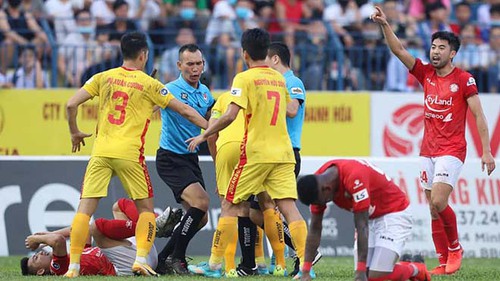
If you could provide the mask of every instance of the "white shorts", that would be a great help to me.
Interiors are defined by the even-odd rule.
[[[421,164],[420,181],[423,188],[427,190],[431,190],[434,183],[442,183],[449,184],[453,189],[456,184],[463,165],[462,161],[456,157],[447,155],[443,156],[435,157],[421,157]]]
[[[136,257],[136,241],[134,236],[130,238],[126,239],[132,243],[128,246],[119,246],[108,248],[100,248],[104,254],[108,259],[114,266],[118,276],[127,276],[134,275],[132,271],[132,267]],[[157,255],[157,251],[154,244],[151,249],[147,258],[147,262],[149,266],[153,269],[157,267],[158,261]]]
[[[405,210],[399,212],[387,214],[378,218],[369,220],[369,235],[368,244],[369,250],[373,255],[373,250],[375,247],[379,247],[391,250],[399,256],[401,256],[406,240],[411,236],[412,230],[413,219],[408,206]],[[368,256],[368,261],[367,266],[379,263]],[[355,263],[357,260],[357,241],[354,241],[354,247]]]

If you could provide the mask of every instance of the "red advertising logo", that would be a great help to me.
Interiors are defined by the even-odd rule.
[[[385,156],[394,157],[399,157],[412,155],[419,151],[421,143],[422,133],[424,124],[423,117],[424,107],[420,104],[407,104],[393,111],[390,122],[384,126],[383,139],[383,144]]]

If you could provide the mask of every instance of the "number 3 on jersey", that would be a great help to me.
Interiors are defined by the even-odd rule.
[[[272,118],[270,124],[271,126],[275,126],[276,125],[279,109],[280,100],[280,96],[279,92],[273,91],[268,91],[267,94],[267,99],[269,100],[273,100],[271,99],[275,98],[274,104],[274,108]]]
[[[111,124],[120,125],[124,123],[126,112],[125,110],[128,103],[129,97],[126,92],[117,91],[113,93],[112,98],[113,102],[117,103],[114,108],[114,109],[120,113],[119,118],[115,118],[115,114],[118,114],[116,113],[112,114],[112,113],[108,114],[108,120]]]

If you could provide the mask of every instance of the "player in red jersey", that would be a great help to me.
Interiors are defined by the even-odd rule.
[[[81,259],[80,275],[132,275],[131,265],[134,263],[136,248],[134,234],[139,214],[133,200],[121,198],[113,206],[113,214],[115,218],[111,220],[100,218],[94,221],[90,227],[92,236],[98,247],[90,247],[90,235],[83,251]],[[67,227],[56,231],[44,233],[38,233],[28,236],[25,241],[26,247],[32,250],[38,249],[40,245],[46,245],[52,247],[52,252],[41,251],[30,257],[21,258],[21,270],[23,275],[63,275],[67,272],[70,261],[66,246],[66,240],[70,234],[70,228]],[[157,232],[163,232],[162,238],[171,235],[174,226],[181,218],[181,210],[173,211],[169,206],[162,215],[158,216],[156,220],[160,228]],[[157,255],[154,245],[147,259],[149,267],[156,268],[157,260]]]
[[[419,59],[415,59],[403,46],[392,30],[383,12],[378,6],[371,18],[382,27],[383,33],[391,50],[410,71],[424,88],[424,134],[421,147],[422,165],[420,176],[430,207],[432,222],[432,235],[440,265],[430,272],[434,274],[451,274],[460,269],[463,250],[458,239],[457,222],[455,213],[448,204],[448,199],[456,183],[466,155],[465,124],[468,107],[475,118],[481,140],[483,151],[481,164],[482,170],[486,169],[489,176],[495,168],[495,163],[491,151],[487,124],[478,95],[478,91],[474,77],[469,73],[454,66],[452,62],[460,47],[460,39],[452,32],[440,31],[432,34],[432,43],[429,55],[431,63],[426,65]]]
[[[355,277],[356,281],[368,280],[372,281],[393,280],[416,280],[431,281],[430,275],[422,261],[395,263],[401,255],[406,239],[411,236],[412,218],[408,208],[409,202],[406,196],[401,190],[383,171],[367,162],[353,159],[340,159],[327,162],[313,175],[307,175],[300,178],[297,185],[299,200],[306,205],[310,205],[311,215],[310,227],[306,242],[305,261],[302,268],[302,280],[310,280],[309,271],[321,239],[323,213],[328,202],[332,201],[341,208],[354,213],[354,220],[357,236],[357,250],[355,257],[357,264]]]

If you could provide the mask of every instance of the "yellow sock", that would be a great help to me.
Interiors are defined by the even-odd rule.
[[[286,264],[284,252],[285,247],[284,240],[283,223],[278,212],[273,209],[268,209],[263,212],[264,220],[264,224],[266,235],[269,239],[274,254],[276,258],[276,264],[281,266],[282,268],[286,268]]]
[[[136,256],[143,258],[147,257],[154,242],[156,233],[155,228],[156,230],[156,224],[155,217],[154,213],[150,212],[142,212],[139,216],[136,227],[135,235],[137,243],[137,251]]]
[[[90,217],[86,214],[77,212],[74,217],[71,227],[70,236],[70,263],[75,264],[79,264],[81,255],[86,241],[89,234],[89,225]]]
[[[224,254],[225,270],[227,272],[232,269],[236,269],[235,260],[235,256],[237,248],[238,240],[238,230],[234,231],[232,236],[229,241]]]
[[[300,260],[301,265],[304,261],[305,247],[307,235],[307,226],[305,221],[303,220],[298,220],[300,221],[295,221],[289,224],[289,228],[292,239],[292,241],[296,250],[296,252]]]
[[[209,262],[210,265],[221,265],[223,260],[225,251],[230,240],[234,235],[234,233],[237,233],[237,225],[238,221],[237,217],[221,217],[218,222],[217,228],[214,233],[213,240]]]
[[[256,264],[265,264],[264,249],[264,239],[263,241],[264,236],[264,232],[262,228],[258,226],[257,227],[257,233],[255,247],[255,260]]]

